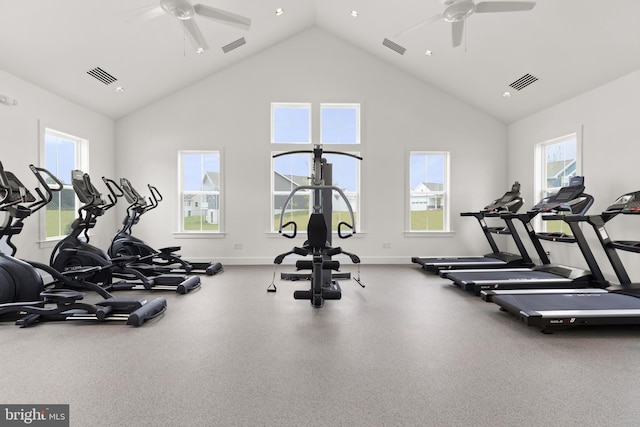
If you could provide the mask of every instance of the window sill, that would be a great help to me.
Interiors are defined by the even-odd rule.
[[[226,237],[226,233],[222,232],[172,232],[173,236],[177,239],[221,239]]]
[[[437,238],[446,237],[453,237],[456,233],[453,231],[405,231],[404,234],[405,237],[415,238],[428,237],[439,237]]]

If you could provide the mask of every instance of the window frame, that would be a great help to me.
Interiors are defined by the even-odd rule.
[[[451,196],[451,181],[450,177],[451,163],[451,151],[442,150],[408,149],[406,157],[407,164],[405,200],[405,230],[408,235],[421,235],[436,234],[440,235],[444,234],[451,233],[451,212],[450,208]],[[426,194],[428,195],[441,196],[443,199],[442,205],[443,213],[443,226],[442,230],[413,230],[411,217],[412,209],[412,200],[414,193],[411,183],[411,160],[413,155],[444,155],[443,176],[443,187],[441,191],[431,191],[427,193],[419,193],[421,196]]]
[[[272,145],[298,145],[302,144],[307,145],[311,144],[313,140],[312,104],[309,102],[271,102],[271,115],[270,119],[271,129],[271,133],[270,140]],[[308,109],[308,117],[309,141],[300,141],[278,142],[275,141],[275,112],[277,108],[307,109]]]
[[[224,205],[224,161],[223,149],[211,149],[209,150],[178,150],[178,211],[177,230],[176,234],[184,236],[216,236],[224,234]],[[193,155],[217,155],[219,171],[218,174],[219,179],[217,191],[192,190],[184,191],[184,154]],[[184,196],[188,194],[201,197],[209,195],[217,195],[218,205],[218,226],[217,230],[185,230],[184,226],[185,210],[186,208]],[[198,207],[200,199],[189,201],[189,206],[194,201],[194,208]]]
[[[40,122],[40,164],[42,168],[47,168],[47,140],[49,136],[73,142],[74,146],[73,165],[72,169],[78,169],[88,173],[89,171],[89,140],[71,133],[59,130],[54,126],[49,126]],[[39,213],[39,220],[40,228],[39,235],[40,243],[56,242],[66,237],[68,234],[63,234],[47,236],[47,211],[51,209],[46,205]],[[77,218],[77,212],[80,206],[79,202],[72,185],[70,181],[71,177],[63,177],[55,176],[63,182],[70,182],[63,185],[63,190],[72,191],[74,195],[74,202],[73,219]],[[63,233],[63,230],[57,230]]]
[[[541,200],[548,195],[556,193],[562,186],[558,187],[547,187],[547,166],[546,157],[548,147],[569,141],[573,139],[575,142],[576,159],[575,157],[575,171],[573,176],[582,176],[582,128],[576,130],[535,144],[534,165],[534,192],[537,196],[537,200]],[[549,226],[552,225],[554,229],[559,227],[561,231],[568,233],[570,232],[569,226],[562,221],[543,221],[539,214],[534,220],[534,228],[543,232],[549,231]]]
[[[361,103],[320,103],[319,121],[320,125],[320,134],[319,139],[321,144],[333,146],[341,145],[348,146],[359,146],[361,143]],[[356,112],[356,121],[355,125],[356,139],[355,143],[348,143],[325,141],[323,139],[322,112],[324,108],[339,109],[354,109]]]

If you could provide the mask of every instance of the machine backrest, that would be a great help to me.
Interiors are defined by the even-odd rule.
[[[309,247],[314,248],[322,248],[326,247],[327,239],[327,227],[325,219],[323,214],[319,213],[312,213],[309,219],[307,229],[308,239],[308,243]]]

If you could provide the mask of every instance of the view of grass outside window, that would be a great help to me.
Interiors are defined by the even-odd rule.
[[[418,232],[431,231],[448,231],[448,224],[447,200],[448,194],[447,172],[448,166],[448,153],[422,152],[410,152],[409,185],[409,230]]]
[[[86,144],[85,140],[50,129],[45,129],[44,134],[45,163],[44,167],[59,179],[64,185],[62,191],[54,193],[52,201],[44,208],[45,221],[44,228],[45,239],[51,239],[60,238],[70,233],[70,226],[76,216],[76,196],[71,184],[71,171],[75,169],[82,169],[81,160],[81,152]],[[57,184],[50,183],[53,187]]]
[[[540,144],[539,151],[541,170],[540,176],[542,177],[540,185],[541,186],[540,199],[556,193],[561,187],[568,186],[571,178],[578,175],[578,157],[577,134],[572,134]],[[541,227],[543,231],[550,232],[559,232],[570,233],[570,228],[564,221],[542,221]]]
[[[180,156],[182,176],[181,181],[181,231],[188,232],[220,232],[221,228],[220,202],[221,188],[220,153],[216,151],[206,152],[181,152]]]
[[[312,105],[307,103],[290,104],[286,103],[273,103],[272,108],[272,143],[284,145],[278,146],[279,152],[302,150],[310,151],[312,139],[311,127],[312,117]],[[349,153],[359,155],[353,148],[353,144],[360,144],[360,104],[320,104],[320,139],[325,151],[346,151],[342,145],[350,145]],[[310,152],[288,154],[274,158],[272,162],[272,202],[273,212],[272,231],[278,231],[283,207],[290,193],[298,186],[310,185],[310,181],[313,158]],[[332,184],[342,190],[347,198],[354,212],[357,228],[359,221],[359,178],[360,174],[359,159],[325,152],[324,156],[332,166]],[[313,209],[312,204],[313,196],[311,190],[299,190],[285,208],[285,216],[282,220],[283,225],[291,220],[296,223],[299,231],[306,231],[309,216]],[[336,191],[332,196],[332,227],[335,232],[340,221],[350,222],[348,208],[340,195]]]

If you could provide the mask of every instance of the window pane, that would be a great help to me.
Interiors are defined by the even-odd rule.
[[[309,154],[292,154],[278,157],[273,159],[273,183],[274,229],[276,232],[279,228],[282,209],[290,193],[297,187],[303,185],[309,185],[310,167],[310,160],[311,158]],[[283,220],[283,224],[287,222],[292,221],[296,223],[299,231],[306,230],[310,209],[310,199],[308,191],[302,190],[296,193],[287,206]]]
[[[321,109],[321,142],[327,144],[355,144],[359,143],[359,120],[358,118],[359,110],[356,106],[344,107],[323,106]]]
[[[311,108],[306,106],[275,106],[273,109],[273,117],[272,130],[274,143],[309,143],[311,140],[311,118],[310,114]]]
[[[446,153],[410,153],[410,185],[409,208],[410,214],[409,227],[410,231],[441,231],[445,229],[445,206],[446,188],[445,177]]]
[[[219,194],[183,194],[183,231],[219,231]]]
[[[182,219],[182,231],[220,231],[220,180],[220,152],[206,152],[204,153],[182,153]]]
[[[543,175],[544,179],[542,191],[543,197],[555,194],[561,187],[568,186],[571,178],[577,175],[577,142],[576,135],[573,134],[550,143],[543,144],[542,156],[542,160],[544,171]],[[569,226],[563,221],[542,221],[542,229],[546,232],[561,232],[569,234],[570,230]]]
[[[82,169],[83,165],[77,163],[80,157],[78,153],[82,148],[84,140],[49,129],[44,130],[44,148],[45,154],[44,167],[64,183],[63,191],[54,193],[52,201],[44,208],[45,222],[44,238],[62,237],[70,233],[70,225],[76,217],[76,197],[71,185],[71,171],[75,169]]]
[[[547,145],[545,158],[546,164],[546,188],[557,188],[569,185],[570,178],[576,175],[576,145],[575,138],[561,142]]]
[[[324,156],[328,162],[332,164],[332,185],[341,189],[345,194],[355,216],[357,216],[358,208],[358,162],[360,161],[352,157],[333,154],[328,154]],[[338,223],[344,221],[352,226],[348,208],[345,201],[338,192],[333,191],[332,206],[333,213],[332,222],[332,228],[335,232],[338,227]]]

